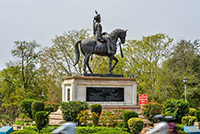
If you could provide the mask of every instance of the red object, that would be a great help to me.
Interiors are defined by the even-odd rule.
[[[140,107],[145,104],[147,103],[147,94],[142,94],[140,95],[139,96],[139,105]]]

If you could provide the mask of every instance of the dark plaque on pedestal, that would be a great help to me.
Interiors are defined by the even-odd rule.
[[[122,87],[86,87],[86,101],[112,101],[123,102],[124,100],[124,88]]]

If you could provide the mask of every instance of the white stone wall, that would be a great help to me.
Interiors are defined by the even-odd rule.
[[[100,77],[102,78],[94,77],[67,77],[62,84],[62,101],[69,101],[67,100],[74,101],[78,101],[78,100],[82,101],[86,101],[86,87],[123,87],[124,89],[124,102],[95,102],[87,102],[90,104],[98,103],[102,105],[137,105],[137,86],[135,80],[132,78],[116,78]],[[70,89],[70,93],[68,93],[69,90],[67,89]],[[67,96],[70,94],[70,97]]]

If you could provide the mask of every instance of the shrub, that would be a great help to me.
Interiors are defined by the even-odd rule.
[[[9,116],[9,123],[11,123],[12,124],[18,116],[20,113],[20,105],[16,103],[3,103],[2,106],[5,112],[4,114],[8,116]]]
[[[195,113],[196,121],[199,122],[200,122],[200,110],[196,110]]]
[[[90,106],[91,110],[91,114],[92,112],[91,117],[93,121],[93,125],[95,126],[98,125],[99,120],[101,112],[102,112],[102,108],[101,104],[93,104]]]
[[[184,125],[180,124],[176,124],[178,134],[189,134],[189,133],[184,131]]]
[[[187,115],[189,111],[189,104],[186,100],[180,99],[181,100],[171,99],[172,100],[167,100],[164,104],[165,108],[166,106],[165,113],[172,113],[174,115],[175,119],[176,122],[181,123],[182,117]]]
[[[87,121],[89,117],[89,113],[88,110],[83,110],[85,111],[79,111],[81,112],[77,115],[77,119],[78,119],[80,124],[79,125],[82,123],[84,123],[84,125],[88,125],[88,121]]]
[[[93,104],[89,107],[91,107],[91,112],[99,113],[97,114],[100,115],[102,111],[102,107],[101,104]]]
[[[195,113],[196,109],[194,108],[189,108],[189,110],[188,115],[191,116],[195,116]]]
[[[51,106],[46,106],[44,109],[44,111],[50,112],[48,113],[54,112],[54,108]]]
[[[68,115],[69,116],[70,116],[72,121],[75,122],[77,122],[78,121],[77,116],[80,112],[81,111],[88,109],[88,103],[87,103],[83,101],[82,102],[80,101],[76,102],[78,101],[71,101],[67,102],[62,102],[61,105],[61,109],[63,114],[63,118]]]
[[[178,134],[189,134],[189,132],[182,131],[178,131]]]
[[[114,130],[103,130],[105,131],[100,131],[94,134],[130,134],[130,133],[122,131]]]
[[[51,132],[58,128],[60,126],[54,126],[48,125],[44,127],[43,127],[41,131],[40,132],[44,134],[44,133],[48,133],[53,134]]]
[[[20,130],[12,132],[12,134],[40,134],[38,133],[33,130]]]
[[[50,106],[51,106],[55,109],[54,110],[53,112],[57,111],[59,106],[61,105],[59,103],[51,102],[43,102],[45,103],[45,107]]]
[[[118,131],[122,133],[123,134],[122,132],[125,131],[126,131],[128,130],[124,128],[114,127],[116,128],[106,127],[77,127],[77,134],[88,134],[95,133],[103,131],[112,131],[113,130]]]
[[[143,128],[144,124],[144,121],[142,119],[138,118],[131,118],[128,120],[128,124],[130,132],[131,132],[135,134],[137,134],[141,132]]]
[[[28,117],[32,119],[33,119],[32,114],[31,107],[32,103],[36,100],[32,99],[24,99],[21,103],[22,112],[26,115],[28,114]]]
[[[34,117],[36,112],[41,111],[45,110],[44,109],[44,103],[40,101],[34,101],[31,106],[32,114],[33,119]]]
[[[153,120],[154,122],[153,117],[158,114],[162,114],[164,110],[164,108],[163,104],[162,104],[155,102],[150,102],[148,103],[143,105],[142,111],[142,115],[149,120],[153,122]]]
[[[193,126],[196,119],[196,117],[194,116],[186,116],[182,117],[182,124],[185,126]]]
[[[32,130],[37,131],[37,127],[35,126],[25,126],[24,129],[28,130]]]
[[[19,125],[23,126],[25,122],[26,123],[33,123],[29,121],[16,121],[12,124]]]
[[[185,131],[184,130],[184,125],[180,124],[176,124],[177,130]]]
[[[125,111],[123,115],[123,126],[126,128],[128,128],[128,121],[129,119],[134,117],[138,117],[138,114],[134,111]]]
[[[96,126],[98,125],[99,117],[98,113],[92,112],[91,114],[91,118],[93,122],[93,125]]]
[[[45,111],[39,111],[37,112],[36,112],[35,116],[34,120],[35,119],[36,126],[38,130],[39,133],[41,129],[48,124],[49,120],[49,112]]]

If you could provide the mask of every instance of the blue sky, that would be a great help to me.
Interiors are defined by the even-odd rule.
[[[176,41],[181,39],[194,40],[200,37],[200,0],[0,0],[0,70],[6,67],[4,64],[13,58],[10,52],[13,49],[14,41],[30,41],[34,40],[42,46],[51,46],[52,44],[51,40],[57,35],[60,35],[65,32],[76,29],[79,30],[83,28],[88,28],[92,29],[92,24],[93,16],[95,15],[94,10],[97,10],[101,14],[102,20],[103,31],[110,32],[117,28],[128,29],[127,39],[141,39],[142,36],[145,36],[159,33],[163,33],[167,34]]]

